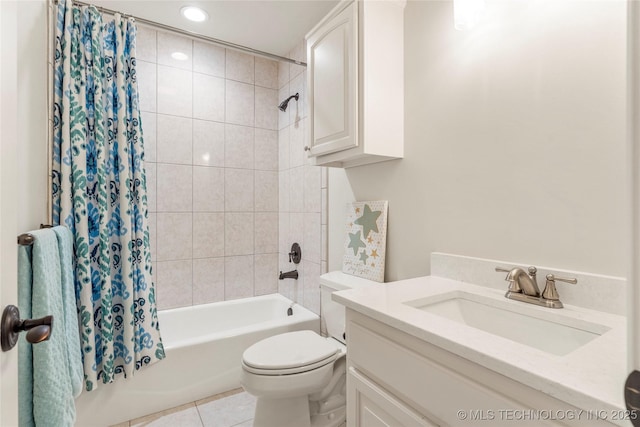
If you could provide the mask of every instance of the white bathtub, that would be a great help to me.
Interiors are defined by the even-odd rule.
[[[318,332],[319,320],[317,315],[297,304],[293,308],[293,316],[287,316],[287,310],[291,304],[290,300],[278,294],[262,296],[161,311],[159,317],[161,332],[166,352],[166,359],[138,372],[127,380],[119,379],[115,383],[99,386],[97,390],[83,393],[76,401],[77,417],[77,426],[103,426],[115,424],[240,387],[241,357],[244,350],[254,343],[269,336],[290,331],[309,329]]]

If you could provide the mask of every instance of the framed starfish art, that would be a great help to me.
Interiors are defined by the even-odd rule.
[[[347,220],[347,234],[345,243],[343,265],[343,272],[378,282],[384,282],[388,201],[383,201],[351,202],[348,207]]]

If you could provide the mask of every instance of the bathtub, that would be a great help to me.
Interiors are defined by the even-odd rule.
[[[159,311],[159,321],[166,354],[165,359],[136,373],[132,378],[118,380],[111,384],[101,385],[94,391],[82,393],[76,401],[77,417],[77,426],[103,426],[112,425],[240,387],[241,357],[244,350],[257,341],[276,334],[292,331],[309,329],[319,332],[319,316],[296,304],[293,308],[293,316],[287,316],[287,310],[292,302],[278,293],[261,296],[175,309]]]

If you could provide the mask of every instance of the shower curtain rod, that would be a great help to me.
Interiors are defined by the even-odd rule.
[[[101,12],[113,15],[117,13],[132,18],[136,21],[146,25],[152,26],[163,30],[175,32],[189,37],[209,42],[228,48],[278,61],[291,63],[307,67],[306,62],[299,61],[274,54],[258,50],[248,47],[207,36],[202,35],[191,31],[185,30],[160,23],[113,10],[81,1],[73,1],[73,5],[92,6]],[[54,0],[54,4],[58,5],[58,0]]]

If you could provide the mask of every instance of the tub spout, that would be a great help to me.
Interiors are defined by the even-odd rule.
[[[299,275],[297,269],[295,270],[283,273],[284,272],[280,271],[279,280],[281,280],[289,278],[297,280]]]

